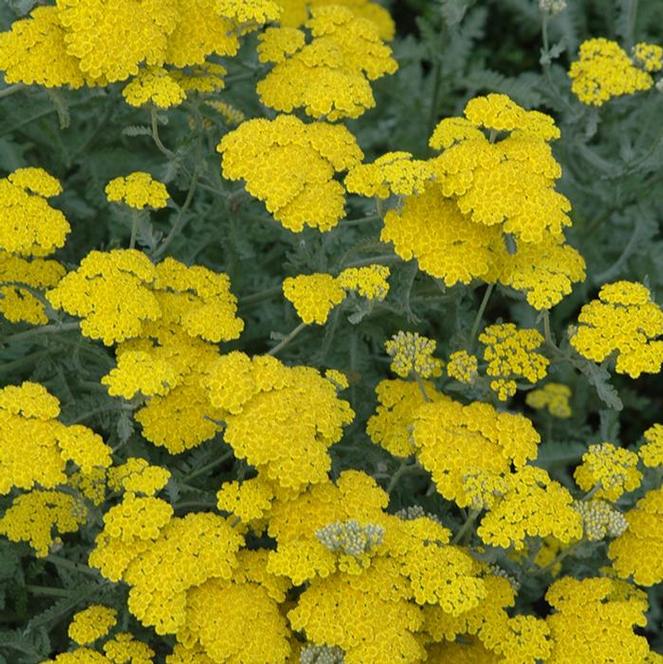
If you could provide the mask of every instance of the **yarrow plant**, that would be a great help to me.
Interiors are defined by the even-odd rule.
[[[663,660],[660,606],[663,596],[663,435],[659,383],[663,360],[663,243],[661,236],[663,13],[659,3],[609,0],[478,2],[456,0],[11,0],[0,12],[0,664],[361,664],[463,662],[515,664],[654,664]]]

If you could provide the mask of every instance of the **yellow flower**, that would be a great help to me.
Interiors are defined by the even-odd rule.
[[[35,555],[40,558],[47,556],[50,548],[57,542],[61,541],[53,537],[53,531],[58,535],[75,532],[87,520],[87,511],[79,499],[67,493],[56,491],[33,490],[16,497],[0,519],[0,534],[15,542],[27,542],[35,551]]]
[[[388,267],[376,264],[357,268],[347,268],[341,272],[337,278],[337,282],[347,291],[354,291],[361,297],[372,301],[376,300],[381,301],[385,299],[389,291],[389,284],[387,280],[390,275],[390,271]]]
[[[380,157],[371,164],[359,164],[351,169],[345,179],[345,184],[348,191],[368,197],[376,197],[385,199],[392,195],[408,196],[423,193],[426,182],[432,178],[432,169],[427,162],[413,159],[411,154],[406,152],[390,152]]]
[[[582,463],[574,470],[574,477],[579,487],[585,491],[589,491],[599,487],[594,495],[598,498],[603,498],[613,502],[617,500],[625,493],[635,490],[640,486],[642,475],[637,466],[639,457],[636,453],[607,442],[591,445],[582,458]]]
[[[395,32],[395,24],[388,11],[382,6],[371,0],[276,0],[283,10],[279,21],[283,26],[297,28],[304,24],[309,16],[308,7],[313,6],[338,5],[346,7],[358,16],[371,20],[376,25],[382,38],[386,40],[393,39]]]
[[[227,126],[234,127],[242,123],[246,120],[246,116],[241,110],[226,102],[217,100],[209,100],[204,103],[222,116]]]
[[[65,41],[66,32],[60,22],[59,8],[55,6],[37,6],[30,13],[29,17],[14,22],[9,32],[0,33],[0,67],[7,83],[23,83],[27,85],[37,84],[48,88],[66,86],[76,89],[91,81],[81,71],[78,59],[67,52]]]
[[[46,199],[58,195],[62,190],[59,182],[42,169],[38,168],[17,169],[6,178],[0,179],[0,250],[24,256],[45,256],[62,247],[70,230],[70,226],[62,212],[50,207]]]
[[[525,538],[534,536],[543,537],[553,536],[561,542],[567,544],[582,537],[582,519],[579,513],[573,509],[573,498],[567,489],[556,481],[552,480],[544,469],[528,465],[509,476],[507,492],[497,499],[482,520],[476,532],[486,544],[506,548],[513,546],[516,550],[523,549],[525,542]]]
[[[525,111],[505,95],[492,94],[470,100],[465,109],[465,120],[454,118],[442,120],[431,139],[430,145],[435,148],[445,148],[443,153],[431,162],[443,195],[454,199],[463,215],[468,215],[473,223],[495,227],[523,242],[542,242],[548,235],[561,236],[563,227],[572,224],[567,214],[571,208],[569,201],[554,189],[555,182],[561,175],[561,168],[555,160],[548,142],[559,137],[559,131],[550,116],[534,111]],[[505,138],[494,142],[484,136],[481,127],[494,132],[510,132]]]
[[[653,72],[660,71],[663,67],[663,47],[657,45],[644,42],[640,42],[633,47],[633,54],[635,58],[647,72]]]
[[[504,401],[516,393],[517,385],[517,379],[525,379],[531,383],[535,383],[546,377],[549,360],[535,351],[544,343],[544,337],[535,329],[519,329],[512,323],[489,325],[479,336],[479,341],[485,345],[484,354],[484,359],[488,361],[487,374],[495,379],[490,382],[491,389],[497,393],[499,399]]]
[[[548,236],[541,242],[520,242],[515,253],[501,252],[498,279],[500,283],[525,292],[528,303],[537,310],[550,309],[561,301],[566,295],[570,294],[574,283],[582,282],[585,278],[585,261],[575,248],[565,243],[563,237]]]
[[[647,492],[625,516],[628,528],[609,545],[608,554],[618,575],[624,579],[632,577],[636,584],[650,586],[663,582],[663,487]]]
[[[415,375],[421,378],[437,377],[441,375],[442,361],[433,357],[436,347],[436,341],[415,333],[400,331],[385,343],[385,351],[392,357],[391,370],[402,378],[408,378]]]
[[[122,94],[129,105],[138,107],[151,103],[158,108],[165,109],[180,105],[186,98],[186,93],[184,89],[172,75],[164,68],[157,66],[141,69],[123,89]]]
[[[110,607],[96,604],[76,613],[68,627],[68,635],[75,642],[80,645],[85,645],[90,644],[102,637],[107,635],[112,627],[117,623],[117,611]]]
[[[601,362],[616,353],[616,371],[637,379],[641,373],[658,373],[663,363],[663,341],[656,338],[663,334],[663,311],[651,298],[649,290],[642,284],[625,281],[619,281],[611,284],[604,285],[599,292],[599,299],[584,305],[578,318],[579,326],[576,334],[571,337],[571,344],[580,354],[588,359]]]
[[[233,449],[236,456],[246,460],[264,474],[265,478],[286,488],[301,489],[308,484],[324,481],[331,466],[328,448],[340,440],[344,426],[352,421],[354,413],[347,402],[338,398],[335,386],[319,374],[317,370],[307,367],[287,367],[274,358],[269,356],[257,357],[251,361],[240,353],[235,353],[211,365],[203,384],[208,389],[210,402],[215,407],[229,412],[222,416],[226,424],[224,439]]]
[[[495,269],[500,252],[504,252],[499,230],[474,223],[461,212],[454,201],[443,196],[437,185],[427,184],[424,193],[406,197],[402,208],[389,210],[385,216],[381,240],[393,243],[396,254],[405,260],[416,258],[421,270],[435,277],[443,279],[446,286],[450,287],[458,283],[468,284],[475,278],[494,281]]]
[[[217,493],[217,505],[219,509],[230,512],[245,522],[261,519],[269,510],[274,496],[274,491],[272,485],[260,476],[242,482],[234,481],[224,483]]]
[[[321,273],[307,275],[300,275],[286,278],[283,283],[283,294],[294,306],[298,315],[304,323],[309,324],[315,323],[321,325],[325,324],[332,309],[345,300],[346,294],[341,284],[332,275]]]
[[[367,420],[367,434],[374,443],[381,446],[395,456],[400,457],[409,457],[415,450],[410,431],[416,411],[425,401],[422,391],[416,383],[397,379],[381,381],[376,388],[376,394],[378,401],[378,406],[375,413]],[[434,401],[448,399],[436,391],[431,382],[425,382],[424,387],[427,397]]]
[[[569,75],[572,81],[571,89],[581,102],[590,105],[600,106],[613,97],[630,94],[649,89],[653,86],[653,80],[647,71],[656,71],[648,68],[660,62],[660,54],[644,43],[638,45],[634,51],[635,57],[642,62],[646,72],[635,66],[627,54],[616,42],[603,38],[595,38],[584,41],[580,46],[579,59],[571,64]]]
[[[135,494],[142,494],[146,496],[153,496],[165,487],[171,476],[170,470],[149,464],[145,459],[134,457],[129,457],[124,464],[108,468],[108,485],[111,490],[118,492],[123,491]]]
[[[658,468],[663,466],[663,425],[659,424],[655,424],[644,432],[644,438],[645,442],[638,451],[638,453],[644,465],[650,468]]]
[[[106,185],[105,191],[107,198],[110,202],[122,202],[135,209],[153,208],[158,209],[166,207],[169,196],[164,184],[152,178],[149,173],[141,172],[134,172],[125,177],[119,177],[112,180]]]
[[[334,174],[347,170],[360,161],[364,156],[351,133],[344,127],[320,122],[305,124],[294,116],[280,115],[275,120],[257,119],[245,122],[224,137],[217,148],[222,155],[222,173],[229,180],[245,180],[248,193],[265,202],[268,211],[286,228],[299,233],[307,225],[325,232],[334,227],[344,215],[344,190],[341,184],[334,180]]]
[[[58,261],[39,258],[27,259],[20,256],[8,253],[0,250],[0,313],[8,320],[12,322],[27,322],[33,324],[45,324],[49,321],[42,298],[36,296],[35,291],[42,291],[46,288],[56,286],[65,273],[65,269]]]
[[[106,346],[139,335],[143,321],[158,319],[160,312],[158,301],[149,287],[155,276],[155,269],[147,256],[134,249],[116,249],[109,252],[92,251],[82,260],[79,269],[67,274],[54,289],[48,291],[46,296],[52,306],[83,318],[80,329],[84,335],[94,339],[101,339]]]
[[[644,661],[649,649],[646,639],[633,633],[634,626],[643,627],[646,623],[645,612],[648,608],[646,596],[642,591],[608,578],[587,578],[580,580],[565,576],[551,585],[546,594],[546,600],[553,608],[553,613],[546,618],[552,637],[552,654],[546,661],[552,664],[574,664],[578,662],[609,662],[615,658],[615,644],[619,644],[619,661],[625,664],[635,664]]]
[[[447,372],[450,377],[464,384],[471,384],[476,380],[478,373],[478,361],[476,356],[470,354],[464,350],[454,352],[450,356],[447,365]]]
[[[257,86],[257,91],[264,104],[278,111],[289,113],[301,107],[306,114],[314,118],[326,118],[332,121],[346,117],[355,118],[376,105],[369,82],[397,70],[398,65],[391,55],[391,49],[381,41],[377,27],[369,20],[357,16],[349,9],[337,5],[311,8],[311,17],[305,24],[312,37],[312,42],[306,43],[304,32],[291,28],[268,28],[259,38],[258,54],[261,62],[272,62],[276,65]]]
[[[103,648],[106,657],[114,664],[152,664],[155,653],[147,644],[136,640],[132,634],[125,632],[117,634],[111,639],[104,643]]]
[[[497,480],[504,480],[511,472],[512,465],[517,469],[522,468],[527,460],[535,458],[540,438],[529,420],[523,416],[497,411],[488,404],[476,402],[466,406],[447,398],[433,403],[423,404],[414,415],[413,439],[419,462],[431,473],[439,493],[447,499],[455,501],[460,507],[467,507],[478,502],[492,504],[496,497],[491,491]],[[478,472],[484,473],[484,479],[491,490],[482,496],[476,494],[471,483],[466,487],[466,478],[473,476]]]
[[[528,406],[537,410],[546,409],[553,416],[562,419],[571,418],[572,412],[569,401],[572,393],[570,388],[566,385],[555,383],[548,383],[541,388],[529,392],[526,397],[526,402]]]

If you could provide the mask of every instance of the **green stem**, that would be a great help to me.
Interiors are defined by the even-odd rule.
[[[543,315],[544,337],[546,344],[547,344],[556,348],[556,345],[552,337],[550,321],[550,315],[548,310],[544,310]]]
[[[0,91],[0,98],[8,97],[26,88],[26,86],[20,83],[16,83],[18,84],[11,85],[1,90]]]
[[[6,363],[0,365],[0,371],[4,374],[10,373],[29,365],[34,364],[48,356],[50,354],[48,350],[42,350]]]
[[[241,308],[254,305],[270,299],[282,292],[282,287],[278,286],[261,291],[240,299],[239,300],[239,307]]]
[[[471,510],[469,515],[465,522],[459,531],[457,532],[452,541],[452,544],[456,544],[462,541],[466,534],[470,531],[479,515],[481,512],[481,510]]]
[[[75,562],[59,556],[55,554],[51,554],[47,556],[46,560],[57,566],[94,577],[96,579],[100,579],[100,575],[98,571],[91,568],[84,564]]]
[[[183,230],[187,222],[185,215],[192,202],[198,182],[198,172],[196,168],[192,177],[187,195],[183,204],[179,210],[177,218],[169,233],[155,253],[155,260],[161,257],[177,235]]]
[[[393,255],[384,255],[382,256],[377,256],[359,260],[346,264],[344,268],[356,267],[360,267],[375,264],[384,264],[397,263],[401,261],[400,257]]]
[[[63,597],[72,597],[72,592],[66,589],[53,587],[33,585],[26,585],[25,588],[28,592],[34,595],[40,596]]]
[[[473,344],[477,335],[480,326],[489,301],[494,290],[495,284],[491,283],[488,286],[485,292],[478,311],[472,326],[470,334],[470,344]]]
[[[11,342],[20,341],[44,334],[57,334],[78,329],[79,329],[79,322],[67,322],[69,323],[52,324],[39,327],[12,335],[4,339],[3,343],[6,344]]]
[[[419,374],[415,373],[415,380],[425,402],[429,403],[432,401],[426,391],[425,385],[423,380]]]
[[[275,355],[279,352],[285,347],[297,336],[307,327],[306,323],[301,323],[295,328],[275,346],[265,354],[269,355]]]
[[[140,214],[136,209],[132,209],[131,213],[132,223],[130,240],[129,247],[130,249],[134,249],[136,245],[137,236],[140,219]]]
[[[168,149],[162,142],[159,134],[158,121],[158,116],[156,108],[151,108],[151,123],[152,137],[155,144],[160,151],[169,159],[174,159],[175,153]]]
[[[213,469],[221,465],[226,461],[233,456],[233,451],[231,450],[221,456],[215,459],[211,462],[205,465],[189,474],[184,477],[184,481],[188,482],[195,478],[200,476]]]
[[[401,477],[409,472],[413,469],[417,467],[416,462],[410,464],[410,457],[404,458],[394,474],[391,478],[386,490],[388,494],[392,493]]]

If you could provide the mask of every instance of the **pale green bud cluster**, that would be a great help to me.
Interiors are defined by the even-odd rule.
[[[624,533],[628,526],[627,522],[622,513],[617,510],[609,503],[603,500],[598,499],[594,499],[589,501],[574,501],[574,508],[581,514],[583,521],[583,526],[585,537],[590,541],[599,541],[607,537],[615,538]]]
[[[549,14],[553,16],[558,14],[565,10],[567,6],[566,0],[539,0],[539,7],[541,11]]]
[[[361,525],[356,519],[342,522],[335,522],[316,531],[316,536],[321,543],[331,551],[335,552],[339,551],[352,556],[358,556],[371,550],[382,542],[384,534],[384,527],[374,524]]]
[[[343,664],[344,660],[344,654],[342,650],[335,646],[319,646],[311,645],[303,648],[300,657],[300,664]]]

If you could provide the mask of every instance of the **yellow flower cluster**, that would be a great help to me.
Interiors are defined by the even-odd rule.
[[[404,164],[413,193],[405,198],[403,207],[387,212],[381,240],[394,243],[395,252],[405,260],[416,258],[422,270],[442,279],[448,287],[478,278],[490,283],[498,282],[525,292],[529,303],[537,309],[549,309],[570,293],[572,284],[585,278],[585,263],[577,251],[564,242],[563,228],[571,224],[569,201],[555,190],[555,182],[561,175],[561,168],[552,155],[549,142],[559,137],[559,131],[550,116],[534,111],[526,111],[504,95],[491,94],[468,101],[463,118],[446,118],[439,123],[430,141],[431,147],[443,150],[442,154],[424,163],[395,160],[393,168],[399,166],[397,173],[404,177]],[[382,185],[382,193],[389,191],[387,177],[381,184],[374,169],[367,173],[361,170],[345,179],[349,189],[372,194]],[[354,182],[360,177],[366,181],[369,174],[376,182]],[[418,175],[415,183],[411,171]]]
[[[307,581],[307,586],[288,615],[292,628],[303,631],[310,643],[332,646],[344,653],[344,662],[376,664],[397,658],[404,663],[424,660],[425,652],[418,640],[418,633],[424,631],[424,608],[433,605],[451,616],[459,616],[476,608],[486,595],[485,569],[462,549],[448,544],[451,533],[436,521],[424,515],[403,518],[385,513],[388,497],[370,477],[358,471],[343,471],[336,482],[318,484],[295,497],[276,500],[269,515],[268,533],[277,541],[276,550],[268,554],[267,569],[274,573],[287,576],[297,585]]]
[[[407,457],[414,453],[415,449],[411,438],[409,429],[413,421],[415,412],[426,402],[422,391],[416,383],[397,379],[381,381],[376,388],[376,393],[378,404],[376,411],[369,419],[367,423],[367,434],[375,444],[380,445],[393,455],[399,457]],[[423,386],[427,397],[433,401],[448,399],[436,391],[432,383],[424,381]]]
[[[601,37],[587,40],[580,45],[579,60],[573,62],[569,70],[569,76],[572,81],[572,90],[581,102],[590,105],[600,106],[614,97],[651,89],[655,83],[648,72],[660,70],[663,63],[663,49],[652,44],[640,43],[634,49],[635,63],[618,43]]]
[[[570,418],[572,414],[572,410],[569,401],[572,394],[571,389],[566,385],[555,383],[548,383],[541,388],[529,392],[526,397],[526,402],[528,406],[537,410],[547,410],[550,415],[562,419]]]
[[[581,580],[566,577],[552,583],[545,598],[555,611],[546,618],[552,637],[552,653],[547,662],[551,664],[575,664],[579,662],[610,662],[616,658],[615,648],[618,643],[620,663],[633,664],[646,661],[649,649],[646,639],[633,633],[634,626],[643,627],[646,623],[647,598],[642,591],[610,578],[586,578]]]
[[[218,409],[225,423],[224,440],[232,447],[236,457],[245,459],[271,481],[285,488],[300,490],[308,484],[324,481],[332,465],[327,449],[341,438],[344,426],[352,421],[354,414],[348,403],[338,398],[335,383],[321,376],[315,369],[307,367],[287,367],[273,357],[259,356],[252,359],[240,352],[233,352],[219,358],[209,366],[203,383],[207,389],[211,405]]]
[[[174,517],[172,508],[168,503],[152,497],[136,497],[128,493],[121,502],[104,514],[105,527],[97,537],[95,547],[89,556],[89,564],[99,570],[103,576],[113,581],[124,580],[130,587],[128,606],[131,612],[146,626],[153,626],[159,634],[175,633],[184,625],[188,590],[212,578],[230,578],[237,563],[237,553],[243,542],[242,537],[220,516],[206,513],[190,514],[182,518]]]
[[[243,328],[242,322],[235,317],[236,301],[230,290],[228,277],[199,266],[187,267],[170,257],[155,267],[146,255],[134,249],[116,249],[109,252],[92,251],[83,260],[79,268],[66,275],[55,288],[46,293],[48,300],[55,307],[82,318],[81,329],[86,336],[101,340],[108,345],[141,336],[171,336],[178,332],[216,342],[236,338]]]
[[[663,311],[651,298],[650,291],[643,285],[635,282],[620,281],[602,286],[598,298],[583,306],[578,318],[579,326],[577,331],[571,338],[571,344],[582,356],[600,363],[616,353],[616,371],[637,379],[641,373],[658,373],[663,363],[663,341],[656,338],[663,334]]]
[[[466,406],[445,397],[435,402],[423,404],[414,414],[413,441],[417,450],[417,458],[425,468],[431,472],[440,495],[464,507],[477,503],[493,504],[495,498],[490,485],[506,487],[502,479],[511,472],[512,465],[517,469],[523,467],[527,460],[535,458],[540,438],[528,419],[521,415],[497,412],[490,404],[478,402]],[[486,485],[485,496],[477,492],[478,486],[469,491],[465,481],[473,475],[479,475]]]
[[[64,425],[56,419],[59,414],[59,401],[38,383],[25,382],[19,386],[9,386],[0,390],[0,495],[8,494],[14,488],[28,490],[37,485],[46,489],[52,489],[67,481],[66,467],[68,462],[72,462],[85,472],[90,472],[95,467],[108,467],[111,463],[111,450],[96,433],[82,425]]]
[[[633,56],[644,68],[648,72],[656,72],[663,69],[663,47],[657,45],[644,42],[636,44],[633,48]]]
[[[638,461],[638,455],[631,451],[608,442],[590,445],[589,449],[582,457],[582,463],[575,470],[574,477],[579,487],[585,491],[596,490],[594,495],[598,498],[603,498],[612,502],[616,501],[625,493],[635,490],[640,486],[642,475],[637,467]]]
[[[270,27],[259,36],[258,57],[261,62],[275,63],[273,69],[257,85],[257,91],[263,104],[278,111],[289,113],[298,108],[314,119],[325,118],[333,121],[343,118],[355,118],[376,105],[369,82],[396,71],[398,66],[391,54],[391,49],[381,41],[377,26],[370,20],[358,16],[349,9],[338,5],[311,7],[311,18],[304,24],[312,40],[307,44],[307,32],[291,27]]]
[[[363,154],[351,133],[343,126],[318,122],[306,124],[293,115],[279,115],[275,120],[257,119],[245,122],[221,140],[217,150],[222,154],[222,173],[229,180],[245,180],[248,193],[265,202],[268,211],[286,228],[300,233],[306,225],[326,231],[334,227],[344,215],[345,191],[342,185],[334,179],[334,174],[347,170],[361,161]]]
[[[26,322],[34,324],[44,324],[48,322],[42,295],[46,288],[55,286],[66,272],[57,261],[43,258],[63,246],[70,229],[69,224],[62,212],[50,206],[47,199],[60,194],[62,190],[59,181],[40,168],[21,168],[10,173],[8,177],[0,179],[0,313],[11,322]]]
[[[90,644],[102,637],[107,635],[111,629],[117,622],[117,612],[115,609],[101,605],[93,605],[85,609],[76,613],[68,627],[68,635],[75,642],[80,645],[85,645]]]
[[[166,109],[181,104],[191,92],[208,93],[217,92],[225,87],[224,77],[227,73],[226,69],[219,64],[207,62],[184,70],[169,70],[159,67],[153,67],[141,68],[137,75],[123,88],[122,95],[130,106],[140,107],[150,103],[159,108]]]
[[[391,370],[402,378],[408,378],[414,376],[421,378],[437,377],[441,375],[442,361],[433,357],[436,347],[436,342],[417,333],[400,331],[385,343],[385,350],[392,357]]]
[[[450,356],[446,367],[448,375],[458,381],[465,384],[472,384],[476,379],[478,375],[478,361],[476,357],[464,350],[454,352]]]
[[[358,16],[372,21],[378,29],[381,37],[386,40],[392,40],[396,31],[394,22],[386,9],[372,0],[276,0],[283,10],[279,22],[286,27],[298,28],[306,22],[309,16],[309,7],[316,7],[330,5],[336,5],[346,7]]]
[[[423,193],[427,181],[431,179],[433,175],[429,162],[413,159],[411,154],[406,152],[390,152],[380,157],[370,164],[359,164],[351,169],[345,179],[345,185],[348,191],[368,197],[376,197],[384,200],[391,195],[406,196]]]
[[[645,466],[651,468],[658,468],[663,466],[663,425],[659,424],[655,424],[644,432],[644,443],[638,451],[640,458]]]
[[[149,173],[141,172],[134,172],[125,177],[119,177],[112,180],[106,185],[105,191],[107,198],[110,202],[121,202],[132,208],[140,210],[147,208],[159,209],[166,207],[169,195],[164,184],[152,178]]]
[[[27,18],[14,22],[10,31],[0,34],[0,67],[8,83],[36,84],[46,87],[61,87],[101,86],[135,77],[125,95],[135,106],[149,100],[164,107],[172,104],[175,84],[185,94],[186,86],[178,86],[179,71],[170,71],[168,67],[183,68],[205,64],[206,59],[211,55],[232,56],[238,52],[240,36],[278,18],[282,8],[273,0],[192,0],[188,2],[172,0],[59,0],[56,6],[36,7]]]
[[[638,585],[649,586],[663,582],[663,487],[648,491],[624,516],[629,527],[609,545],[608,554],[613,562],[613,568],[622,579],[632,577]]]
[[[542,355],[536,351],[545,342],[543,337],[536,329],[520,329],[511,323],[489,325],[479,336],[479,341],[485,345],[484,358],[488,363],[486,373],[493,378],[490,384],[491,389],[497,394],[499,399],[504,401],[515,394],[517,389],[517,379],[523,378],[531,383],[535,383],[545,378],[550,361]]]
[[[343,302],[351,291],[370,301],[383,301],[389,292],[388,278],[391,271],[384,265],[370,265],[365,267],[344,269],[337,278],[325,273],[318,273],[286,278],[283,283],[283,294],[293,304],[299,316],[305,324],[317,323],[321,325],[325,324],[332,309]]]
[[[58,535],[76,532],[87,519],[87,510],[80,500],[71,494],[56,490],[35,490],[18,495],[0,519],[0,534],[15,542],[27,542],[35,551],[36,557],[45,557],[53,547],[62,543]]]
[[[172,475],[167,469],[149,464],[144,458],[130,457],[122,465],[112,467],[107,471],[108,481],[108,487],[115,492],[123,492],[153,496],[165,487]]]

